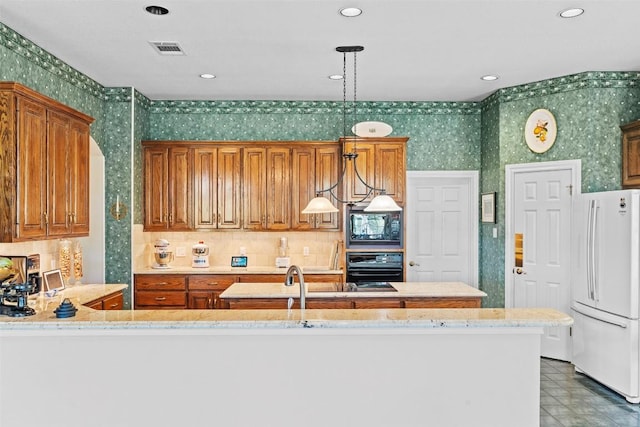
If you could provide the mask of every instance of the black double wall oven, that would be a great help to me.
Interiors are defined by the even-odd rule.
[[[403,239],[403,212],[365,212],[362,207],[352,206],[347,210],[346,221],[346,245],[348,250],[346,254],[346,264],[347,282],[355,283],[359,289],[383,290],[388,287],[388,282],[399,282],[404,281]]]

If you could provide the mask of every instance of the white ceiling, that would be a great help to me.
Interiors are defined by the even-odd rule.
[[[152,100],[342,100],[342,82],[328,80],[327,75],[342,73],[342,55],[334,50],[337,45],[363,45],[366,49],[357,56],[357,100],[448,101],[479,101],[498,89],[586,71],[640,71],[640,0],[627,0],[329,0],[0,0],[0,21],[106,87],[133,86]],[[150,47],[149,41],[174,41],[180,44],[186,56],[161,56]],[[579,6],[585,9],[584,16],[564,20],[557,15],[562,9]],[[337,11],[346,6],[358,6],[365,12],[358,18],[343,18]],[[156,17],[143,9],[152,4],[168,7],[170,14]],[[484,74],[498,74],[501,78],[494,83],[479,80]],[[218,78],[209,81],[198,78],[201,73],[214,73]],[[352,76],[350,55],[347,76]]]

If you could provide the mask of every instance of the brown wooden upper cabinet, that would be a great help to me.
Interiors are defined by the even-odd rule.
[[[351,138],[343,141],[144,141],[145,173],[144,222],[145,230],[241,229],[248,230],[341,230],[341,213],[309,215],[300,213],[318,191],[326,189],[337,183],[343,168],[342,143],[346,142],[344,150],[358,150],[358,170],[368,184],[383,189],[400,204],[404,204],[405,190],[406,138]],[[339,198],[356,201],[362,199],[366,193],[364,186],[355,179],[352,165],[348,165],[343,188],[340,184],[335,191]]]
[[[622,132],[622,188],[640,188],[640,120],[621,126]]]
[[[244,207],[244,228],[252,230],[290,230],[291,164],[290,166],[291,151],[289,147],[274,146],[272,147],[248,147],[244,149],[244,176],[243,185]]]
[[[403,205],[405,201],[406,147],[407,137],[387,137],[383,138],[352,138],[340,139],[344,146],[344,153],[355,152],[359,155],[355,160],[358,172],[368,185],[386,190],[386,194],[392,197],[398,204]],[[345,180],[345,197],[350,201],[357,202],[363,199],[369,191],[355,176],[353,165],[348,164]],[[379,192],[373,192],[365,201],[371,200]]]
[[[194,148],[194,225],[194,229],[240,229],[241,222],[241,147],[222,147],[211,146]]]
[[[189,148],[180,146],[175,147],[163,146],[146,147],[144,151],[144,230],[188,230],[192,228],[192,153]]]
[[[292,188],[291,230],[308,230],[315,229],[338,230],[340,226],[339,221],[340,213],[310,215],[301,213],[311,199],[315,197],[317,192],[328,188],[337,183],[342,167],[340,146],[336,144],[327,146],[311,144],[296,146],[292,149]],[[342,188],[338,187],[334,193],[342,198]],[[322,193],[325,197],[330,198],[329,193]],[[337,208],[341,208],[341,204],[338,204]]]
[[[0,185],[5,192],[0,210],[0,242],[12,242],[89,235],[89,126],[94,120],[86,115],[17,83],[0,81],[0,170],[11,172],[0,175]]]

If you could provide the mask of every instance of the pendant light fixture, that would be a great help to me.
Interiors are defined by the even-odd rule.
[[[375,212],[398,211],[402,210],[391,197],[385,194],[385,189],[381,188],[376,188],[366,183],[358,171],[356,160],[358,156],[357,151],[357,137],[353,139],[353,151],[342,153],[343,163],[343,168],[337,182],[328,188],[317,191],[316,195],[301,212],[304,214],[314,214],[333,213],[339,211],[327,197],[321,195],[327,192],[330,197],[339,203],[354,204],[362,202],[368,198],[373,192],[378,193],[364,210],[368,212]],[[347,139],[347,116],[346,83],[347,77],[346,73],[347,53],[353,53],[353,111],[354,123],[356,123],[357,102],[356,79],[357,74],[356,63],[357,53],[364,50],[364,46],[340,46],[335,49],[343,54],[343,140]],[[353,167],[354,173],[354,179],[358,179],[365,187],[367,191],[366,195],[361,199],[356,201],[344,200],[340,199],[334,190],[340,187],[343,182],[348,167]]]

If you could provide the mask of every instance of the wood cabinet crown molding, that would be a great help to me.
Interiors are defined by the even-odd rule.
[[[86,236],[89,232],[89,145],[91,117],[15,82],[0,82],[0,170],[7,172],[0,175],[0,185],[2,197],[0,201],[0,242],[13,242],[50,239],[71,236]]]

